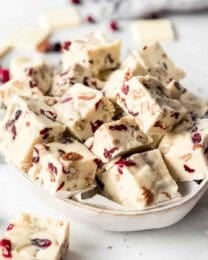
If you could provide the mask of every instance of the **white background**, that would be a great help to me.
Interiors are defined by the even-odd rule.
[[[170,260],[177,259],[187,259],[191,260],[200,259],[208,260],[208,192],[191,213],[181,222],[171,227],[159,230],[129,233],[114,233],[99,231],[71,220],[71,251],[66,259],[75,260],[102,260],[106,259],[133,260],[140,259],[149,260],[166,259]],[[187,86],[197,93],[208,98],[208,13],[198,15],[183,15],[170,17],[174,24],[178,37],[178,41],[164,45],[174,60],[188,72],[188,77],[186,81]],[[9,222],[13,218],[23,211],[31,212],[42,215],[61,217],[55,208],[49,208],[38,198],[30,192],[29,187],[1,162],[0,167],[0,235],[2,235],[5,227]],[[33,24],[37,23],[37,15],[42,10],[55,7],[68,1],[54,0],[0,0],[0,39],[5,38],[13,28],[23,24]],[[131,37],[129,23],[122,23],[122,31],[111,36],[123,39],[125,51],[135,46]],[[84,26],[77,30],[73,30],[63,34],[59,33],[54,37],[58,40],[61,37],[68,38],[72,35],[90,31],[96,29],[96,26]],[[99,27],[108,31],[105,22]],[[11,55],[6,60],[1,62],[7,65]]]

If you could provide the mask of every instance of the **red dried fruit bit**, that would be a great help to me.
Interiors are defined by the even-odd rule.
[[[9,224],[7,228],[5,229],[8,231],[12,230],[14,226],[14,224]]]
[[[103,163],[100,159],[96,158],[93,160],[97,166],[98,169],[102,168],[103,164]]]
[[[175,117],[173,118],[178,119],[180,114],[179,112],[173,112],[171,115],[171,117]]]
[[[66,169],[63,165],[62,167],[62,170],[64,174],[69,174],[70,173],[70,169]]]
[[[110,20],[109,26],[112,31],[118,31],[119,30],[119,26],[117,22],[118,21],[113,20],[111,22]]]
[[[123,174],[122,168],[125,166],[129,167],[132,166],[136,166],[136,164],[133,160],[129,159],[122,158],[120,159],[116,162],[115,163],[117,166],[118,164],[118,170],[120,174]]]
[[[12,135],[12,139],[15,140],[17,134],[16,130],[16,126],[13,124],[11,128]]]
[[[55,174],[56,176],[58,171],[56,166],[51,163],[48,163],[48,169],[50,174]]]
[[[195,145],[196,144],[200,143],[202,139],[200,133],[194,133],[192,136],[192,141]]]
[[[100,100],[96,102],[95,107],[95,108],[97,111],[99,106],[102,102],[102,99],[100,99]]]
[[[12,252],[11,254],[12,246],[11,241],[7,239],[4,239],[0,240],[0,247],[2,247],[2,256],[6,258],[12,258]]]
[[[71,45],[71,41],[67,41],[63,43],[62,46],[62,50],[69,50],[69,48]]]
[[[156,121],[155,125],[154,126],[154,127],[158,127],[162,129],[166,129],[166,128],[161,121]]]
[[[49,131],[53,129],[51,128],[45,128],[41,130],[40,129],[40,133],[39,131],[40,135],[44,136],[41,138],[45,139],[48,138],[49,134]]]
[[[17,110],[15,114],[15,121],[18,120],[22,113],[22,111],[21,110]]]
[[[90,23],[95,23],[97,21],[90,15],[89,14],[86,18],[86,21]]]
[[[75,5],[81,4],[81,0],[71,0],[72,5],[73,4],[77,4]]]
[[[32,163],[38,163],[40,159],[39,154],[39,150],[35,147],[34,146],[34,150],[36,154],[37,155],[32,158]]]
[[[48,239],[42,239],[36,238],[31,240],[32,245],[42,248],[46,248],[50,246],[51,246],[52,242]]]
[[[108,151],[105,147],[104,152],[103,154],[105,158],[110,159],[111,159],[113,154],[117,149],[118,151],[118,147],[114,147],[112,148],[109,150]]]
[[[185,164],[184,165],[184,170],[188,172],[189,173],[194,173],[196,171]]]
[[[59,186],[56,191],[57,191],[61,190],[64,186],[65,182],[62,182]]]
[[[29,82],[29,87],[32,88],[37,87],[37,83],[31,80]]]
[[[94,133],[103,123],[103,121],[101,120],[97,120],[94,122],[90,122],[92,132]]]
[[[52,121],[56,121],[57,115],[57,114],[49,110],[46,110],[40,109],[40,113],[45,116],[50,120]]]
[[[129,86],[124,84],[121,88],[121,90],[126,96],[128,94],[129,90]]]
[[[10,75],[9,70],[4,68],[0,68],[0,81],[1,83],[5,83],[10,80]]]
[[[59,102],[62,103],[66,103],[72,100],[72,97],[68,97],[68,98],[63,99]]]
[[[109,126],[110,131],[111,130],[120,131],[127,131],[128,129],[124,124],[120,124],[120,125]]]
[[[135,112],[131,111],[128,109],[128,113],[133,116],[135,116],[139,115],[139,112]]]

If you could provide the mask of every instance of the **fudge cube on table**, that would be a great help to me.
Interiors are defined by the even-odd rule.
[[[136,123],[134,118],[130,117],[124,117],[119,120],[110,122],[109,123],[105,123],[95,132],[92,145],[91,150],[96,156],[104,162],[108,162],[112,159],[120,155],[135,151],[139,151],[143,150],[148,147],[151,143],[152,139],[142,132],[139,127]]]
[[[65,255],[69,245],[69,226],[68,222],[61,220],[57,220],[49,218],[42,218],[34,216],[30,214],[22,213],[20,216],[9,224],[3,238],[0,239],[0,259],[29,260],[61,260]]]
[[[104,195],[128,208],[136,209],[140,209],[168,200],[179,197],[178,186],[171,176],[163,160],[159,150],[155,149],[147,152],[134,154],[128,157],[120,157],[109,163],[106,167],[107,171],[103,172],[98,175],[98,178],[102,184]]]
[[[63,191],[74,191],[84,189],[90,187],[95,181],[95,176],[97,168],[96,157],[82,144],[75,140],[67,138],[69,139],[64,140],[61,142],[55,142],[46,144],[38,144],[34,146],[33,154],[32,165],[28,173],[29,178],[41,185],[47,190],[54,193],[60,190]]]
[[[10,101],[15,95],[19,96],[38,97],[42,97],[43,95],[42,91],[39,89],[38,85],[34,81],[27,77],[22,77],[18,79],[13,79],[1,86],[0,91],[0,101],[3,105],[7,107]]]
[[[195,115],[199,117],[202,117],[206,115],[208,111],[208,102],[191,92],[180,84],[178,81],[174,80],[173,80],[166,86],[169,92],[170,97],[174,99],[178,99],[181,103],[187,110],[187,111],[193,113],[191,114]]]
[[[5,116],[0,125],[0,150],[7,160],[14,164],[17,168],[22,170],[26,172],[30,166],[32,157],[33,146],[38,143],[42,143],[52,141],[58,139],[62,134],[65,130],[65,126],[60,123],[56,120],[57,116],[52,107],[47,106],[43,101],[31,98],[21,97],[15,96],[10,103]]]
[[[173,176],[177,181],[181,181],[202,180],[208,176],[208,119],[199,119],[199,120],[187,123],[185,122],[177,127],[171,132],[164,136],[160,143],[159,148],[167,164],[167,165]]]
[[[134,116],[138,123],[140,127],[146,134],[153,135],[162,135],[168,131],[180,121],[183,117],[187,111],[180,103],[179,101],[170,98],[166,89],[162,83],[154,77],[149,76],[139,77],[140,76],[132,78],[128,81],[121,87],[118,95],[117,96],[117,102],[124,110],[128,114]]]
[[[114,114],[114,107],[112,103],[99,91],[85,86],[77,83],[70,88],[62,97],[58,103],[54,105],[54,108],[57,113],[60,120],[66,125],[73,135],[77,137],[79,140],[84,141],[94,134],[98,127],[105,122],[111,121]]]
[[[80,39],[69,42],[64,44],[63,51],[62,61],[64,70],[68,69],[76,63],[80,63],[81,64],[92,72],[95,77],[102,71],[113,69],[117,68],[120,63],[120,52],[121,44],[119,40],[111,41],[105,38],[102,34],[98,33],[92,33]]]
[[[13,59],[10,66],[11,72],[13,78],[21,78],[22,76],[26,76],[28,77],[37,84],[40,89],[44,94],[48,92],[51,86],[52,80],[52,70],[42,59],[38,58],[19,57],[16,57],[18,58]]]

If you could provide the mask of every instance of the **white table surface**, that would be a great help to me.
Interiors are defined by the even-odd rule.
[[[66,258],[72,260],[112,260],[116,259],[123,260],[134,260],[139,259],[150,260],[177,259],[202,260],[208,259],[208,192],[187,217],[179,223],[175,225],[161,230],[157,230],[129,233],[115,233],[105,232],[88,227],[74,221],[70,220],[71,226],[71,251]],[[177,32],[178,37],[178,41],[165,45],[171,56],[177,63],[188,71],[188,78],[186,81],[189,87],[197,93],[205,97],[208,97],[208,79],[208,14],[203,14],[199,15],[189,15],[171,16]],[[50,216],[61,217],[55,208],[47,208],[43,202],[30,192],[29,187],[16,176],[13,173],[5,164],[1,163],[0,166],[0,235],[2,235],[5,227],[9,222],[13,218],[23,211],[30,212],[46,216]],[[20,0],[16,1],[12,0],[1,1],[0,28],[0,39],[5,37],[9,33],[12,28],[25,23],[31,24],[36,23],[36,17],[40,10],[51,8],[67,1],[55,0]],[[132,43],[128,22],[124,24],[121,32],[111,35],[122,39],[124,43],[124,47],[128,49],[136,45]],[[87,26],[74,30],[57,34],[54,38],[59,40],[62,36],[66,39],[72,35],[95,30],[97,26]],[[0,63],[8,64],[8,62],[15,53],[13,53]],[[106,28],[106,24],[102,24],[99,28]]]

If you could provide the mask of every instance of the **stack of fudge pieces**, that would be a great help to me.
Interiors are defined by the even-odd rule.
[[[0,151],[4,154],[6,159],[26,174],[32,180],[51,192],[69,191],[69,192],[86,189],[97,183],[103,195],[118,203],[130,209],[142,209],[172,199],[180,197],[178,182],[197,180],[201,180],[207,177],[208,132],[207,103],[182,86],[180,81],[186,74],[172,62],[159,43],[153,43],[139,50],[133,51],[125,61],[120,61],[121,44],[119,40],[111,41],[107,39],[100,33],[95,33],[73,41],[64,42],[62,53],[62,66],[58,72],[53,73],[51,68],[43,61],[39,59],[17,58],[11,64],[12,79],[0,88],[0,101],[7,111],[0,125]]]

